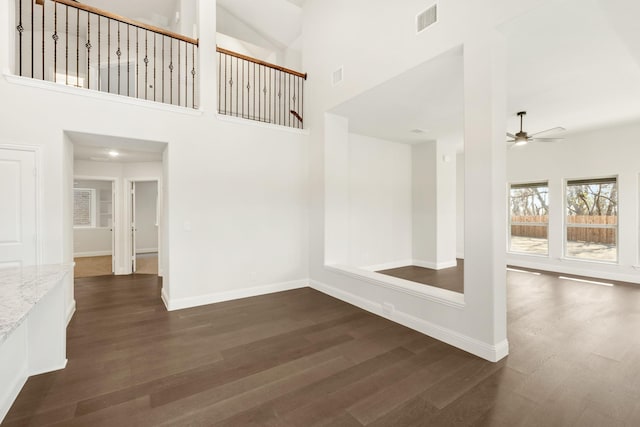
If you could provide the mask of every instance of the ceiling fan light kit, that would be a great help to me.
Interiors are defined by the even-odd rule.
[[[523,130],[523,120],[525,115],[527,114],[525,110],[517,113],[520,118],[520,131],[514,134],[510,133],[505,134],[510,138],[507,142],[513,143],[514,146],[522,146],[527,144],[530,142],[550,142],[559,141],[563,138],[543,138],[537,137],[541,135],[552,132],[560,132],[565,130],[564,128],[560,127],[553,128],[530,135]]]

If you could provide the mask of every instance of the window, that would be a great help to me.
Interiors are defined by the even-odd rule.
[[[617,250],[618,220],[618,201],[617,178],[609,178],[574,180],[567,181],[566,188],[566,199],[567,215],[565,224],[566,232],[565,256],[569,258],[575,258],[595,261],[616,262],[618,258]]]
[[[81,228],[86,228],[95,227],[96,223],[96,214],[95,210],[96,190],[94,189],[80,188],[74,188],[73,193],[73,221],[74,227]]]
[[[513,184],[510,189],[510,228],[509,251],[528,254],[548,255],[548,182],[538,182],[537,183]]]

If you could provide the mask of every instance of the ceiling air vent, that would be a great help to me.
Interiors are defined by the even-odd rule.
[[[420,33],[433,24],[437,22],[437,4],[435,4],[417,15],[416,19],[417,29],[417,33]]]
[[[332,79],[333,84],[334,86],[343,81],[343,67],[341,67],[339,68],[333,72]]]

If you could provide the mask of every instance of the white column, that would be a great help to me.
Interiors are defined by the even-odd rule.
[[[348,264],[349,250],[349,144],[348,119],[327,113],[325,117],[325,265]]]
[[[485,36],[477,37],[464,45],[465,131],[465,300],[469,314],[473,321],[471,335],[489,344],[498,346],[498,358],[505,356],[509,350],[506,340],[506,136],[506,46],[502,36],[491,29]]]
[[[199,105],[200,109],[204,110],[209,114],[217,114],[217,103],[218,73],[216,47],[216,2],[204,0],[199,0],[198,5],[198,12],[199,50],[197,87],[196,88],[199,92]]]

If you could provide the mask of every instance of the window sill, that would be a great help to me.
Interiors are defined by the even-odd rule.
[[[619,260],[613,261],[590,260],[589,259],[575,258],[563,256],[558,259],[562,262],[574,262],[592,264],[618,266],[620,265]]]
[[[459,293],[443,289],[428,285],[420,284],[406,280],[393,277],[349,266],[341,265],[325,265],[325,269],[357,279],[362,280],[377,286],[405,293],[418,298],[459,309],[465,308],[465,303],[464,294]]]
[[[550,258],[549,254],[542,254],[528,253],[522,252],[506,251],[507,255],[511,255],[522,256],[539,258],[546,259],[550,259]]]

